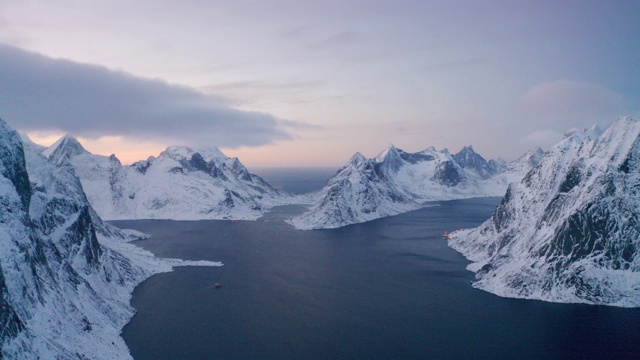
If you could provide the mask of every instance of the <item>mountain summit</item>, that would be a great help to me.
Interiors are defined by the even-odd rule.
[[[44,150],[42,154],[49,159],[52,163],[57,164],[67,161],[71,158],[80,155],[90,154],[79,142],[76,138],[72,136],[67,134],[58,140],[48,148]]]
[[[481,156],[474,151],[472,146],[470,145],[464,147],[461,151],[451,157],[464,169],[468,169],[472,170],[476,172],[484,178],[488,178],[496,174],[499,170],[495,167],[490,166],[488,162]]]

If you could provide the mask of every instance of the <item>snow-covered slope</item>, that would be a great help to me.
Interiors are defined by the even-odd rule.
[[[42,153],[55,163],[70,163],[75,169],[90,202],[100,216],[106,219],[166,219],[185,220],[208,219],[256,219],[272,206],[286,203],[290,198],[274,189],[261,178],[252,174],[235,158],[227,158],[218,148],[211,148],[196,150],[183,146],[171,146],[158,156],[137,162],[129,166],[123,166],[114,155],[108,156],[94,155],[85,150],[75,138],[69,136],[65,136]]]
[[[487,161],[474,151],[471,146],[463,148],[459,153],[452,155],[446,149],[439,151],[432,147],[417,153],[407,153],[391,145],[374,159],[368,159],[359,153],[353,156],[350,161],[331,178],[322,193],[321,200],[312,206],[309,211],[289,221],[298,229],[311,229],[334,228],[398,214],[423,207],[429,201],[489,196],[502,196],[510,182],[519,180],[540,157],[542,150],[538,149],[529,153],[512,163],[501,161]]]
[[[640,306],[640,217],[640,121],[622,117],[603,132],[595,127],[589,130],[568,132],[563,140],[545,154],[540,163],[527,174],[522,181],[511,185],[493,216],[478,228],[456,232],[449,244],[473,262],[468,268],[476,273],[475,287],[503,296],[561,302],[600,304],[630,307]]]
[[[162,260],[145,251],[125,242],[143,234],[123,231],[104,223],[91,208],[71,167],[49,163],[36,146],[26,141],[26,148],[17,134],[0,119],[0,357],[10,359],[76,359],[80,358],[131,359],[128,350],[119,332],[133,314],[133,309],[128,305],[133,287],[154,273],[171,270],[173,266],[190,265],[178,260]],[[197,263],[201,265],[220,265],[217,263]]]

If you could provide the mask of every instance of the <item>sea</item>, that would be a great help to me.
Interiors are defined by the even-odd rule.
[[[135,243],[161,257],[224,262],[223,267],[181,267],[172,272],[153,276],[135,288],[131,304],[138,312],[121,333],[135,359],[640,359],[640,310],[578,304],[560,304],[529,300],[502,298],[472,287],[474,274],[466,270],[468,260],[448,247],[443,231],[477,226],[491,216],[499,201],[496,197],[432,203],[430,207],[396,216],[330,230],[298,231],[283,221],[305,211],[305,205],[278,206],[257,221],[177,221],[155,220],[115,221],[116,226],[135,229],[151,234],[152,238]],[[295,193],[318,190],[336,169],[262,169],[256,172],[279,189]]]

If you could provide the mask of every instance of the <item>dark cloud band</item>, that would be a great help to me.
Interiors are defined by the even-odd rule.
[[[59,130],[83,137],[117,136],[198,145],[210,144],[224,147],[257,146],[293,138],[286,128],[293,122],[279,119],[269,114],[237,110],[226,105],[224,99],[206,95],[191,88],[169,84],[163,81],[140,78],[127,73],[110,70],[104,67],[51,58],[17,48],[0,44],[0,115],[19,130]]]

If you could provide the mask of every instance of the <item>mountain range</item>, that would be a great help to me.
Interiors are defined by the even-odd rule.
[[[474,151],[471,146],[465,147],[458,153],[452,154],[446,149],[439,151],[432,147],[416,153],[408,153],[391,145],[376,157],[368,159],[358,152],[328,182],[317,198],[318,199],[307,212],[290,220],[295,227],[301,230],[334,228],[399,214],[426,206],[429,201],[460,199],[475,197],[494,197],[503,195],[509,183],[520,180],[532,166],[536,165],[543,153],[540,147],[532,150],[510,164],[501,159],[488,161]]]
[[[129,165],[123,166],[115,155],[107,156],[91,154],[74,137],[66,135],[41,153],[55,164],[70,163],[79,178],[90,202],[100,216],[106,219],[163,219],[186,220],[213,219],[256,219],[272,206],[291,202],[291,196],[279,192],[258,176],[250,173],[237,158],[230,158],[214,147],[196,150],[185,146],[170,146],[158,156]]]

